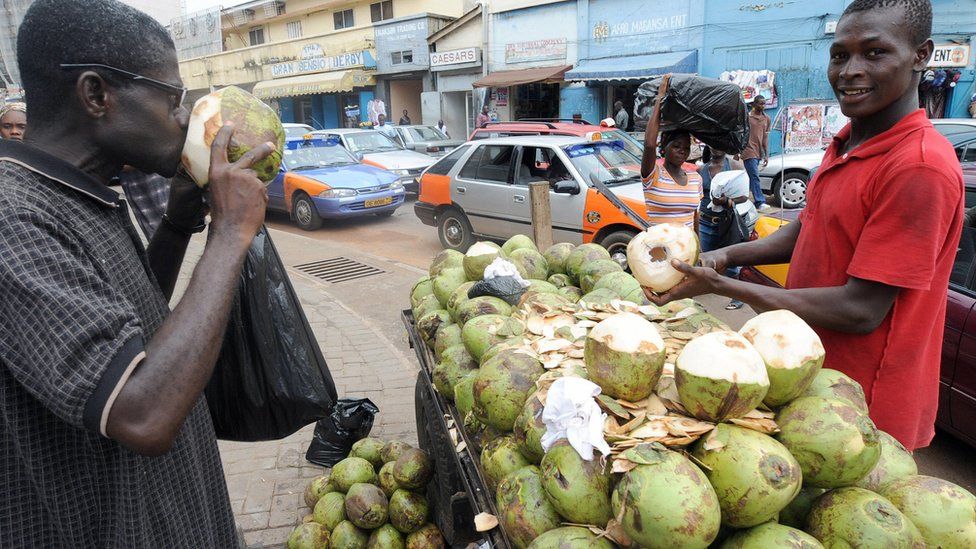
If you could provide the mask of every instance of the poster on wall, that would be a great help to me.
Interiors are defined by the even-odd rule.
[[[743,94],[743,98],[746,103],[751,103],[756,96],[763,96],[766,101],[766,107],[772,109],[778,107],[778,99],[775,86],[775,72],[766,70],[753,71],[741,70],[734,71],[725,71],[720,76],[720,80],[734,83],[742,89]]]
[[[827,105],[825,110],[824,121],[823,140],[822,145],[825,147],[829,145],[835,135],[848,124],[849,120],[846,116],[844,116],[839,105]]]
[[[793,103],[786,110],[782,129],[785,137],[784,152],[789,153],[806,152],[822,150],[829,146],[833,138],[850,120],[842,113],[839,105],[828,103]]]
[[[494,101],[496,106],[507,106],[508,104],[509,88],[494,88],[493,91],[494,97]]]

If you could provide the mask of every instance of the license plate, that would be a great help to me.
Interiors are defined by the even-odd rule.
[[[388,205],[392,203],[394,198],[388,196],[387,198],[368,200],[364,201],[365,208],[370,208]]]

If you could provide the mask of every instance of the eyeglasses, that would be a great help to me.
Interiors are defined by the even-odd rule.
[[[99,68],[112,71],[119,74],[126,76],[132,80],[150,85],[167,92],[173,99],[173,106],[174,110],[182,107],[188,92],[187,88],[181,87],[121,69],[104,64],[90,63],[82,63],[80,64],[70,63],[60,64],[60,69],[67,70],[85,68]]]

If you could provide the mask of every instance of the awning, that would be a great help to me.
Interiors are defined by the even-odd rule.
[[[572,65],[562,65],[558,66],[514,70],[493,72],[472,83],[474,87],[505,87],[524,84],[540,82],[559,82],[564,80],[563,75],[572,68]]]
[[[362,70],[355,70],[336,71],[303,75],[259,82],[255,86],[252,94],[261,99],[267,99],[315,94],[352,91],[356,87],[371,86],[376,84],[373,74]]]
[[[698,50],[686,51],[586,60],[582,60],[576,68],[566,73],[564,78],[568,81],[601,80],[619,80],[642,79],[669,73],[698,73]]]

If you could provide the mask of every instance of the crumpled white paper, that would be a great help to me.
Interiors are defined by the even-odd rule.
[[[509,261],[500,257],[496,257],[485,269],[483,279],[486,280],[498,277],[512,277],[524,288],[528,288],[531,284],[521,277],[515,265]]]
[[[587,380],[576,377],[563,377],[556,380],[548,390],[542,416],[547,431],[540,440],[545,451],[558,441],[565,438],[584,460],[589,461],[593,459],[593,450],[597,449],[606,457],[612,451],[603,436],[604,425],[607,417],[594,398],[602,392],[599,386]]]

